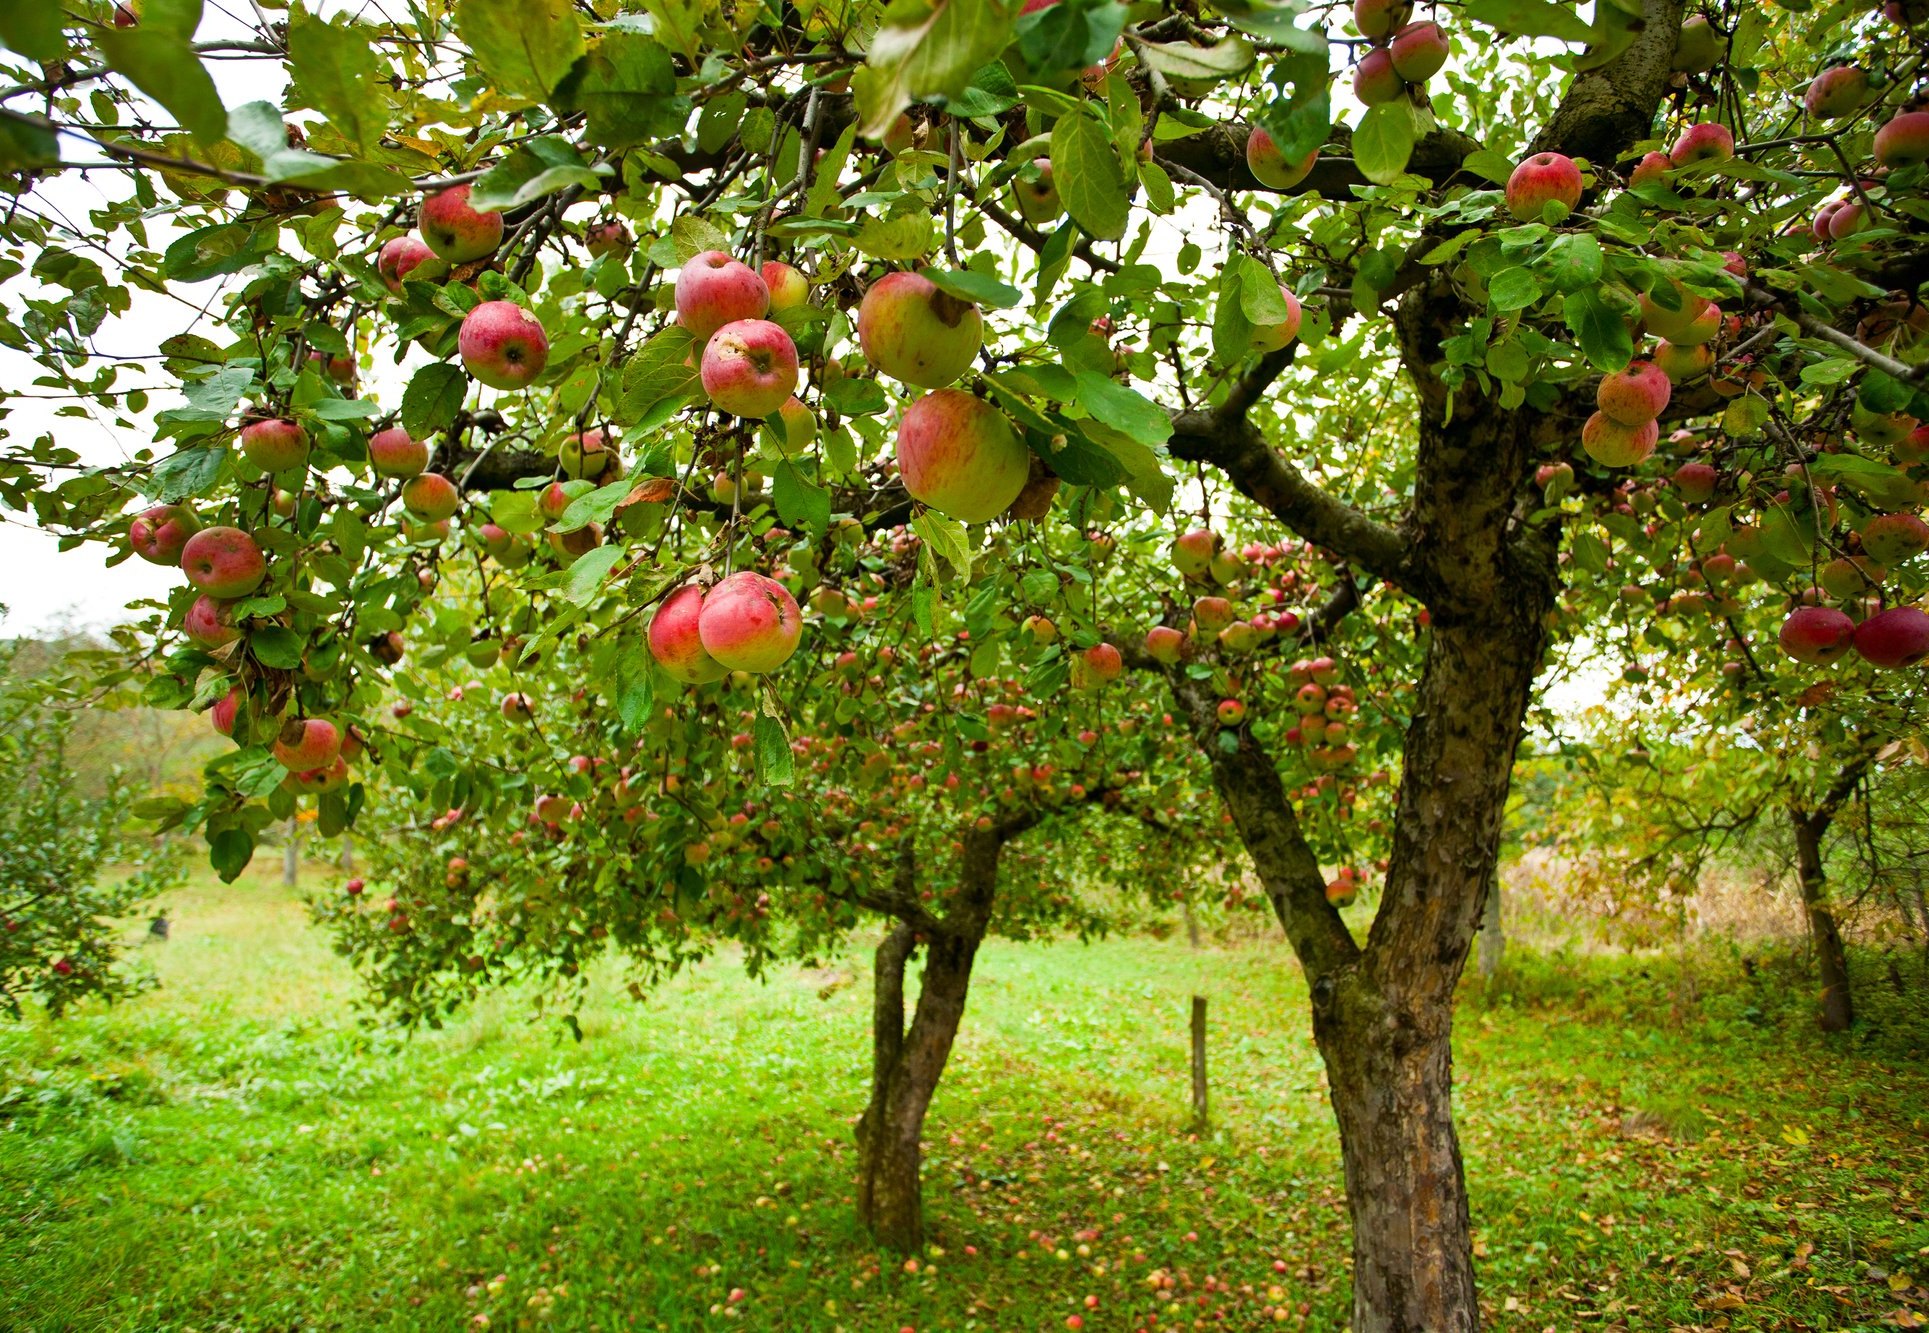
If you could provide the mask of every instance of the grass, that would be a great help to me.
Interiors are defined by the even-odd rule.
[[[0,1029],[0,1330],[506,1329],[1059,1330],[1078,1311],[1088,1329],[1342,1327],[1347,1299],[1346,1231],[1337,1149],[1296,968],[1274,943],[1193,952],[1176,940],[994,947],[981,957],[965,1029],[928,1125],[927,1197],[937,1248],[915,1269],[867,1248],[850,1218],[851,1122],[864,1096],[867,980],[862,962],[753,984],[718,958],[635,1006],[611,977],[586,1013],[580,1046],[505,996],[409,1042],[358,1025],[355,980],[266,871],[229,888],[199,883],[176,900],[174,940],[151,950],[164,989],[118,1010]],[[1516,958],[1490,988],[1470,981],[1458,1023],[1457,1086],[1487,1323],[1496,1329],[1835,1329],[1901,1326],[1929,1306],[1929,1020],[1871,972],[1868,1034],[1831,1044],[1807,1028],[1805,983],[1780,960],[1701,955],[1692,959]],[[1211,996],[1214,1132],[1184,1133],[1186,999],[1198,986]]]

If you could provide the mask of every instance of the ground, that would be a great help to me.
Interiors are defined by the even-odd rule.
[[[1181,940],[999,945],[982,954],[964,1032],[927,1127],[926,1192],[936,1246],[916,1265],[866,1249],[851,1219],[852,1124],[867,1075],[867,974],[861,960],[751,982],[724,956],[635,1005],[612,974],[585,1009],[581,1044],[507,997],[408,1041],[360,1025],[354,979],[265,866],[230,888],[198,883],[175,899],[173,940],[148,949],[164,988],[116,1011],[0,1027],[0,1330],[459,1329],[1059,1330],[1077,1313],[1088,1330],[1343,1326],[1347,1256],[1338,1156],[1296,966],[1270,939],[1193,951]],[[1809,1030],[1806,982],[1792,962],[1705,947],[1690,959],[1514,955],[1492,986],[1470,980],[1461,1000],[1455,1078],[1488,1326],[1498,1329],[1830,1329],[1895,1327],[1929,1307],[1929,1024],[1884,960],[1861,959],[1869,1022],[1854,1039],[1829,1041]],[[1185,1032],[1194,989],[1210,996],[1213,1130],[1186,1133]]]

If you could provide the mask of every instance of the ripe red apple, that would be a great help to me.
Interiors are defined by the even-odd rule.
[[[1734,156],[1734,137],[1728,127],[1717,122],[1702,122],[1691,126],[1682,132],[1668,153],[1675,168],[1726,161]]]
[[[466,372],[482,384],[502,391],[525,388],[544,370],[549,352],[549,343],[539,317],[511,300],[482,302],[465,316],[458,337],[458,348]]]
[[[1849,650],[1856,627],[1847,615],[1831,607],[1803,606],[1793,611],[1785,621],[1778,635],[1778,643],[1788,656],[1809,665],[1827,665],[1839,659]]]
[[[214,650],[236,641],[241,637],[240,630],[234,625],[228,604],[203,594],[192,603],[183,618],[182,628],[189,640],[205,649]]]
[[[1247,166],[1252,175],[1264,185],[1280,190],[1290,189],[1303,181],[1310,172],[1319,155],[1317,147],[1308,153],[1298,163],[1288,163],[1276,143],[1267,131],[1255,126],[1248,136],[1245,151]]]
[[[1279,291],[1288,311],[1287,319],[1280,324],[1254,329],[1251,339],[1252,347],[1263,354],[1285,348],[1297,338],[1302,322],[1302,311],[1299,301],[1289,288],[1282,284]]]
[[[1232,603],[1224,597],[1208,595],[1196,598],[1193,607],[1193,618],[1199,629],[1208,634],[1215,633],[1229,625],[1234,617]]]
[[[659,606],[652,619],[647,636],[648,647],[657,663],[673,678],[686,684],[700,684],[721,679],[729,670],[711,657],[702,644],[699,622],[704,601],[704,591],[700,585],[692,582],[672,592]]]
[[[1644,324],[1651,332],[1677,346],[1693,346],[1707,343],[1720,331],[1721,313],[1715,303],[1677,285],[1674,290],[1679,302],[1679,309],[1669,309],[1642,292],[1639,297],[1639,307]]]
[[[1571,158],[1555,152],[1543,152],[1532,155],[1520,163],[1511,174],[1505,187],[1505,202],[1511,215],[1521,221],[1541,220],[1546,203],[1556,202],[1562,205],[1561,217],[1576,209],[1585,186],[1580,170]]]
[[[797,650],[801,635],[801,613],[793,596],[780,582],[751,571],[741,571],[727,577],[704,596],[698,619],[699,636],[703,649],[723,668],[761,674],[776,670]]]
[[[479,212],[470,206],[471,185],[462,183],[427,197],[421,206],[417,222],[422,239],[435,255],[452,264],[470,263],[493,253],[501,242],[504,228],[503,218],[499,212]]]
[[[1665,153],[1651,151],[1645,154],[1630,173],[1628,183],[1630,187],[1636,187],[1651,182],[1664,180],[1674,164]]]
[[[335,763],[341,751],[341,732],[334,722],[318,718],[290,719],[284,724],[271,748],[274,758],[290,771],[302,773],[326,768]]]
[[[179,566],[186,541],[199,529],[199,523],[192,511],[184,505],[173,504],[156,506],[143,511],[132,520],[129,527],[129,544],[134,553],[149,563]]]
[[[1653,451],[1658,439],[1658,426],[1654,421],[1632,426],[1617,422],[1598,410],[1584,425],[1582,435],[1583,448],[1596,462],[1608,467],[1632,467],[1645,460]]]
[[[1664,340],[1658,342],[1652,357],[1653,364],[1660,368],[1672,384],[1679,384],[1699,377],[1709,372],[1714,364],[1714,350],[1705,343],[1682,346]]]
[[[1411,0],[1353,0],[1353,14],[1356,27],[1362,36],[1372,39],[1386,38],[1407,23],[1412,11]]]
[[[982,346],[982,318],[976,306],[942,291],[920,274],[900,272],[887,275],[868,288],[860,304],[857,324],[860,344],[869,363],[883,374],[918,388],[938,389],[952,383],[969,368]]]
[[[399,295],[409,274],[425,262],[434,258],[434,252],[420,239],[412,235],[393,238],[384,245],[378,255],[376,266],[378,273],[391,293]]]
[[[1187,637],[1176,628],[1161,625],[1152,627],[1146,634],[1145,647],[1148,655],[1165,665],[1175,665],[1182,659]]]
[[[689,331],[694,342],[701,347],[723,326],[742,320],[761,320],[771,308],[771,295],[763,279],[747,265],[720,251],[705,251],[693,257],[680,271],[675,286],[675,302],[679,324]]]
[[[401,500],[406,510],[415,518],[426,523],[435,523],[452,517],[460,506],[460,495],[454,483],[441,474],[424,472],[405,481],[401,489]]]
[[[1355,71],[1354,92],[1359,101],[1368,107],[1392,102],[1404,94],[1406,86],[1394,69],[1391,56],[1386,47],[1374,47],[1361,59]]]
[[[809,283],[803,273],[789,264],[772,259],[761,266],[760,275],[768,292],[770,312],[780,311],[805,305],[809,298]]]
[[[534,716],[533,704],[528,695],[522,692],[511,692],[504,695],[500,702],[500,708],[503,718],[514,721],[525,721],[532,720]]]
[[[1665,373],[1658,367],[1648,362],[1636,360],[1623,370],[1604,375],[1597,388],[1597,407],[1617,423],[1628,426],[1638,426],[1655,420],[1666,407],[1671,397],[1671,384]]]
[[[283,419],[271,419],[254,422],[243,428],[240,434],[241,449],[248,461],[265,472],[277,473],[305,466],[311,446],[307,432],[295,421]]]
[[[141,0],[117,0],[114,10],[113,19],[115,27],[124,29],[138,26],[139,21],[137,9]]]
[[[216,731],[223,736],[232,736],[239,711],[246,699],[245,692],[238,686],[233,688],[212,706],[209,712],[210,721]]]
[[[1074,687],[1085,690],[1097,689],[1118,679],[1123,669],[1122,657],[1117,648],[1109,643],[1101,642],[1073,656],[1071,664],[1071,681]]]
[[[1421,84],[1444,67],[1449,55],[1447,39],[1438,24],[1431,21],[1420,21],[1407,24],[1394,34],[1388,49],[1393,70],[1407,84]]]
[[[181,563],[189,583],[212,597],[230,600],[246,596],[260,586],[265,579],[266,563],[260,548],[246,532],[232,527],[212,527],[193,533],[182,546]]]
[[[1916,514],[1904,512],[1879,515],[1871,518],[1861,528],[1862,548],[1870,558],[1884,565],[1899,564],[1929,549],[1929,524]]]
[[[1211,529],[1200,528],[1188,531],[1175,539],[1172,554],[1173,566],[1182,576],[1191,579],[1200,579],[1207,575],[1214,557],[1219,552],[1220,538]]]
[[[1020,174],[1012,183],[1015,205],[1021,217],[1034,226],[1042,226],[1056,221],[1063,214],[1063,205],[1055,185],[1052,166],[1049,158],[1034,158],[1031,165],[1035,175]]]
[[[1857,654],[1871,665],[1881,669],[1898,669],[1910,667],[1929,659],[1929,614],[1914,606],[1897,606],[1871,616],[1854,629],[1853,646]]]
[[[700,370],[701,383],[715,408],[739,417],[762,418],[777,412],[794,393],[799,382],[797,349],[788,332],[773,322],[761,319],[743,319],[726,324],[711,335],[702,355]]]
[[[1891,118],[1875,134],[1873,144],[1876,161],[1884,167],[1899,168],[1929,162],[1929,111],[1905,111]]]
[[[558,461],[564,476],[573,479],[612,481],[622,477],[623,469],[620,457],[602,429],[593,428],[586,431],[570,433],[559,446]]]
[[[1869,92],[1869,77],[1866,71],[1855,64],[1831,66],[1819,73],[1811,83],[1804,96],[1804,105],[1810,115],[1821,120],[1839,119],[1854,113],[1867,101]]]
[[[1690,461],[1677,468],[1672,478],[1674,486],[1683,499],[1692,503],[1704,503],[1712,498],[1720,481],[1720,473],[1715,467],[1706,463]]]
[[[609,219],[592,225],[585,229],[584,240],[586,249],[593,258],[626,252],[634,242],[628,230],[620,220]]]
[[[1029,475],[1031,455],[1002,412],[982,400],[957,389],[936,389],[911,404],[904,414],[897,433],[896,458],[905,489],[915,499],[964,523],[984,523],[1004,512],[1022,493]]]
[[[404,427],[397,425],[376,433],[369,439],[368,448],[372,469],[380,476],[406,479],[422,473],[428,464],[429,450],[427,443],[413,439]]]

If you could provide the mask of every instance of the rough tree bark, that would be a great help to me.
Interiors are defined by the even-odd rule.
[[[1798,883],[1823,987],[1819,998],[1818,1023],[1824,1031],[1847,1031],[1854,1022],[1853,1000],[1844,941],[1829,901],[1822,843],[1841,805],[1852,795],[1871,759],[1865,754],[1849,763],[1812,811],[1793,804],[1788,810],[1796,841]]]
[[[1483,981],[1491,979],[1498,971],[1504,956],[1505,936],[1500,883],[1497,876],[1490,888],[1480,927],[1477,960],[1478,972]]]
[[[990,924],[1001,847],[1029,820],[1013,820],[990,829],[965,833],[957,901],[944,917],[896,924],[876,950],[873,1077],[870,1101],[855,1131],[859,1150],[858,1216],[880,1245],[906,1253],[921,1250],[925,1238],[921,1188],[921,1137],[925,1118],[962,1020],[975,956]],[[912,951],[921,946],[925,955],[918,999],[908,1029],[905,1025],[904,974]],[[899,869],[901,881],[915,874],[907,844]]]

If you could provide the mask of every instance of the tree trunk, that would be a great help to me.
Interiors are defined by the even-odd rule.
[[[1206,1050],[1207,1026],[1207,998],[1196,994],[1191,998],[1190,1025],[1191,1053],[1191,1095],[1192,1125],[1195,1131],[1203,1132],[1210,1126]]]
[[[1505,941],[1500,884],[1497,876],[1490,887],[1479,933],[1478,972],[1483,981],[1490,980],[1498,972],[1504,953]]]
[[[966,833],[961,866],[961,893],[952,911],[940,922],[926,922],[920,931],[899,923],[878,948],[874,1008],[874,1070],[869,1104],[856,1129],[859,1151],[858,1218],[882,1247],[913,1254],[923,1248],[925,1236],[921,1192],[921,1138],[924,1121],[963,1016],[975,955],[987,929],[996,888],[997,865],[1006,830],[998,829]],[[904,1025],[903,979],[906,961],[922,934],[925,960],[917,1005],[907,1031]]]
[[[1805,816],[1800,810],[1790,810],[1796,841],[1798,880],[1822,984],[1818,1016],[1819,1026],[1826,1031],[1845,1031],[1853,1024],[1853,1004],[1844,943],[1835,917],[1829,905],[1821,844],[1831,820],[1826,812]]]

